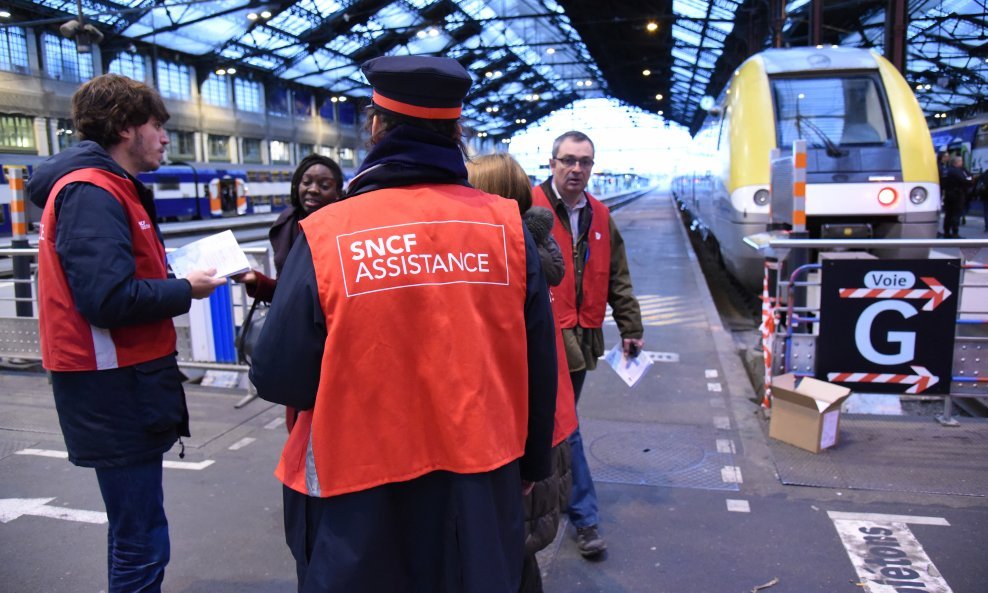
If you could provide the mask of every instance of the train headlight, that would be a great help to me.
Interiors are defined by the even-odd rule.
[[[924,187],[918,186],[913,188],[910,192],[909,197],[911,202],[916,205],[919,205],[925,202],[928,196],[927,190]]]
[[[762,206],[768,204],[770,196],[769,191],[765,189],[759,189],[754,193],[753,200],[757,206]]]
[[[897,192],[893,189],[889,187],[886,187],[881,189],[878,193],[878,202],[884,206],[890,206],[894,204],[897,200]]]

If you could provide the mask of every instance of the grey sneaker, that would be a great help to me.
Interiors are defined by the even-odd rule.
[[[599,535],[596,524],[581,528],[577,528],[577,546],[581,555],[586,558],[593,558],[598,556],[607,549],[606,541]]]

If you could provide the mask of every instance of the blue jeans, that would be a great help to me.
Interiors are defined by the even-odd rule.
[[[597,525],[598,519],[597,497],[589,467],[584,452],[582,437],[579,426],[567,439],[572,449],[572,488],[568,514],[570,521],[578,528]],[[576,401],[578,403],[587,372],[584,370],[570,373]]]
[[[108,516],[108,593],[159,593],[170,554],[168,527],[163,505],[162,460],[160,456],[154,461],[120,467],[97,468],[95,471]]]

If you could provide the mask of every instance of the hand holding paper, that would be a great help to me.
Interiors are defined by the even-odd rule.
[[[246,271],[250,269],[249,263],[245,254],[237,242],[231,230],[227,230],[220,233],[209,236],[187,244],[173,251],[167,255],[167,261],[178,278],[185,278],[194,270],[206,270],[215,269],[217,277],[226,277]]]
[[[626,382],[629,387],[633,387],[645,374],[648,369],[653,363],[650,357],[641,355],[631,358],[625,355],[623,351],[623,345],[620,341],[615,347],[610,350],[605,354],[604,359],[614,370],[622,380]]]

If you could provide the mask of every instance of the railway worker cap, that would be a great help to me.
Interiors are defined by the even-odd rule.
[[[460,117],[463,101],[472,83],[470,75],[462,65],[452,58],[423,56],[383,56],[366,61],[360,68],[373,88],[372,102],[380,110],[403,116],[431,120],[455,120]]]

